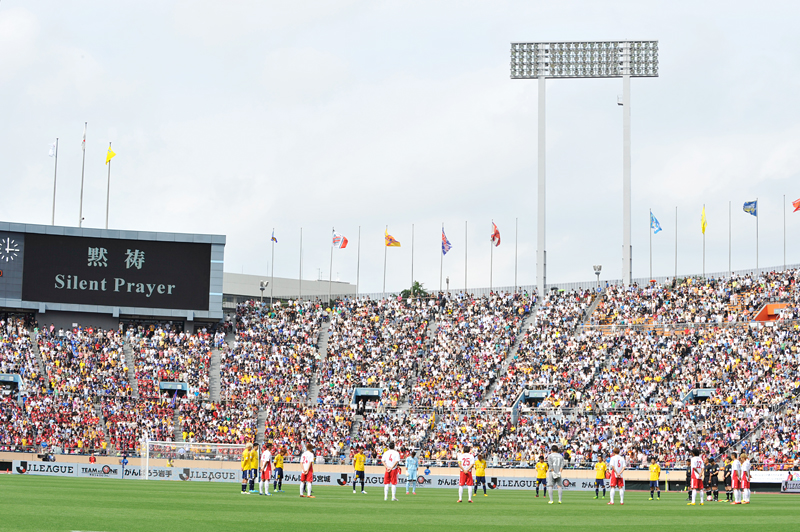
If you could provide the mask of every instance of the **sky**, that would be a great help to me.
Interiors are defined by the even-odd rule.
[[[413,275],[428,288],[439,289],[440,270],[454,288],[464,287],[466,249],[469,287],[495,286],[514,285],[516,260],[519,286],[536,283],[537,82],[509,79],[509,42],[636,39],[659,41],[659,77],[631,80],[633,276],[649,277],[649,209],[664,229],[652,238],[653,276],[673,275],[677,230],[679,274],[702,272],[701,208],[706,207],[705,271],[728,270],[728,209],[731,202],[732,268],[754,268],[756,261],[756,219],[742,211],[743,202],[759,198],[759,266],[784,264],[784,211],[786,207],[786,262],[800,263],[800,213],[792,214],[791,201],[800,198],[800,32],[800,4],[795,2],[501,1],[400,1],[316,0],[285,2],[245,0],[30,1],[0,0],[0,221],[50,224],[55,160],[47,156],[50,144],[59,139],[55,224],[73,226],[79,222],[82,126],[87,125],[83,227],[104,227],[108,173],[104,163],[109,141],[117,155],[111,164],[110,229],[226,234],[225,271],[298,277],[302,228],[303,277],[356,282],[357,267],[361,292],[381,292],[386,251],[386,290],[404,289],[411,283],[413,223]],[[622,116],[620,79],[547,81],[547,278],[554,283],[595,279],[591,265],[603,265],[603,279],[622,277]],[[349,238],[348,248],[329,254],[332,228]],[[453,248],[439,263],[442,223]],[[386,226],[403,247],[385,250],[382,237]],[[503,242],[491,253],[491,221],[498,225]],[[273,227],[277,240],[272,261],[270,238]]]

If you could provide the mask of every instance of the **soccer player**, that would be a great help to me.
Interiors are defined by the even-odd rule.
[[[469,446],[463,446],[463,452],[457,455],[457,459],[460,470],[459,487],[459,496],[458,503],[462,502],[463,489],[466,484],[468,490],[468,502],[472,503],[473,482],[472,471],[475,465],[475,458],[471,451]]]
[[[750,504],[750,483],[751,463],[747,454],[742,452],[740,456],[741,468],[741,476],[742,504]]]
[[[484,496],[488,496],[487,492],[487,488],[485,475],[486,465],[486,461],[482,454],[478,454],[475,463],[475,469],[476,477],[475,488],[476,494],[480,485],[482,485],[484,492]]]
[[[283,493],[282,486],[282,481],[284,476],[283,469],[284,462],[283,451],[279,448],[276,447],[276,451],[274,459],[275,473],[275,479],[273,485],[273,490],[276,492]]]
[[[302,454],[300,460],[302,472],[301,471],[300,497],[315,498],[312,494],[313,472],[313,465],[315,458],[313,445],[309,443],[307,446],[307,450]],[[303,495],[303,490],[304,486],[307,486],[307,495]]]
[[[411,486],[412,494],[416,494],[415,492],[417,484],[417,470],[419,462],[416,456],[416,451],[412,451],[410,455],[406,459],[406,473],[407,477],[406,484],[406,495],[409,495],[409,489]]]
[[[550,497],[549,504],[553,504],[553,491],[557,486],[558,494],[558,503],[562,504],[562,488],[561,476],[565,461],[563,456],[559,452],[558,446],[554,445],[550,448],[552,452],[548,455],[547,460],[548,471],[547,474],[547,485],[551,488],[549,496]]]
[[[548,466],[546,461],[544,455],[540,455],[539,460],[536,464],[535,467],[537,474],[536,493],[536,497],[539,498],[539,490],[540,484],[544,486],[543,496],[547,496],[547,478]]]
[[[396,451],[394,442],[390,442],[388,450],[385,451],[382,456],[382,462],[385,468],[384,479],[384,489],[385,501],[388,500],[389,489],[391,485],[392,501],[399,501],[396,497],[397,480],[398,478],[400,458],[398,451]]]
[[[702,457],[700,457],[700,450],[696,448],[691,451],[693,456],[690,461],[691,477],[691,496],[692,500],[686,505],[695,505],[698,490],[700,491],[701,495],[700,505],[703,505],[703,493],[704,463]]]
[[[354,468],[353,491],[354,495],[356,492],[356,485],[358,481],[360,481],[362,494],[366,494],[365,487],[365,465],[366,457],[359,447],[353,459]]]
[[[719,484],[719,467],[716,463],[713,457],[708,458],[708,462],[706,470],[709,477],[709,483],[707,489],[709,489],[713,498],[713,502],[719,502],[719,492],[718,488]]]
[[[242,486],[241,490],[242,494],[247,494],[248,480],[250,484],[250,491],[254,491],[254,478],[253,471],[251,464],[252,459],[250,455],[254,453],[252,443],[248,442],[245,447],[245,449],[242,454],[241,464],[242,474]]]
[[[704,469],[703,484],[705,492],[705,499],[707,500],[711,500],[710,476],[710,461],[711,457],[706,457],[704,463]],[[704,496],[701,492],[701,497]]]
[[[726,502],[730,502],[733,500],[732,481],[732,462],[730,458],[726,454],[725,459],[723,473],[723,481],[725,486],[726,492]]]
[[[686,461],[686,482],[687,502],[691,502],[692,499],[691,494],[692,477],[691,468],[691,459]]]
[[[741,484],[742,472],[741,463],[738,457],[733,453],[731,457],[733,500],[730,504],[735,505],[741,504]]]
[[[604,456],[600,453],[598,460],[594,468],[596,473],[595,484],[595,490],[596,494],[594,499],[598,499],[599,495],[599,491],[601,487],[603,491],[602,498],[605,498],[606,492],[606,487],[605,482],[607,471],[607,465],[605,461]]]
[[[620,452],[619,448],[613,448],[613,454],[609,462],[611,471],[610,482],[610,501],[606,504],[613,505],[614,501],[615,488],[618,488],[620,492],[620,504],[624,505],[624,493],[625,487],[623,475],[627,465],[624,457],[619,454]]]
[[[266,442],[262,446],[262,450],[260,460],[260,469],[261,469],[259,485],[259,494],[269,496],[271,495],[268,490],[270,481],[272,464],[272,455]]]
[[[650,496],[649,500],[653,501],[654,490],[657,494],[657,499],[660,500],[660,492],[659,481],[661,470],[660,466],[657,462],[656,457],[652,457],[651,462],[649,466],[650,478]]]

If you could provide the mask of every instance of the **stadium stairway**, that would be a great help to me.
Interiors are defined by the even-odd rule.
[[[47,388],[50,388],[50,384],[47,372],[39,349],[38,342],[38,335],[33,331],[29,331],[29,334],[32,340],[31,343],[31,349],[34,354],[35,355],[40,372],[40,375],[44,376]]]
[[[98,397],[94,405],[95,411],[97,416],[99,420],[99,424],[102,429],[105,441],[107,444],[107,449],[111,452],[112,448],[111,440],[106,421],[103,415],[102,405],[102,401]]]
[[[181,419],[178,408],[175,408],[173,416],[173,440],[176,442],[183,442],[183,434],[181,422]]]
[[[501,365],[496,377],[494,381],[485,392],[481,400],[480,405],[485,406],[499,384],[502,376],[505,375],[511,362],[516,355],[520,344],[530,324],[534,322],[538,305],[534,305],[529,314],[523,320],[514,343],[509,350],[506,358]]]
[[[257,430],[256,441],[259,445],[264,442],[265,430],[265,424],[267,416],[267,412],[264,408],[260,408],[257,415]]]
[[[128,382],[130,383],[132,396],[135,399],[139,399],[138,384],[136,377],[135,366],[135,356],[131,346],[126,340],[123,344],[123,351],[128,372]]]
[[[599,295],[595,298],[587,309],[580,323],[576,329],[579,329],[583,326],[589,323],[592,315],[604,298],[606,290],[607,289],[603,288]]]
[[[317,348],[320,360],[327,360],[327,351],[329,332],[330,320],[325,320],[322,324],[320,328],[319,334],[317,340]]]
[[[221,377],[220,373],[221,363],[221,352],[218,348],[214,348],[211,353],[211,357],[209,371],[209,393],[211,402],[218,403],[220,402],[221,394]]]

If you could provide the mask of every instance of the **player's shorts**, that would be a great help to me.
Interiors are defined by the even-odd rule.
[[[275,477],[277,481],[279,479],[282,480],[284,475],[283,472],[283,468],[281,467],[276,467],[275,470]]]
[[[384,485],[397,485],[398,480],[399,468],[396,468],[390,471],[385,471],[384,478]]]
[[[313,482],[313,467],[310,467],[308,471],[301,473],[301,479],[300,477],[301,482]]]
[[[552,472],[548,472],[547,477],[547,481],[546,486],[550,487],[554,487],[559,483],[561,482],[561,475],[555,476]]]
[[[615,476],[616,475],[612,475],[610,481],[610,487],[613,488],[623,488],[625,487],[624,478]]]
[[[407,480],[409,481],[416,482],[417,480],[417,470],[407,471]]]
[[[254,480],[256,477],[255,470],[251,469],[247,469],[249,470],[243,470],[242,473],[242,480]]]
[[[485,476],[476,476],[475,479],[475,485],[482,485],[480,484],[486,485],[486,483]]]
[[[740,482],[741,486],[740,489],[750,489],[750,480],[747,478],[742,478]]]
[[[650,481],[650,487],[658,489],[659,487],[659,481]]]
[[[605,479],[603,478],[598,478],[596,479],[595,480],[595,487],[598,488],[605,488]]]
[[[536,487],[538,487],[543,484],[546,485],[547,481],[547,478],[538,478],[537,476],[536,483]]]
[[[263,481],[267,481],[270,479],[271,475],[271,468],[267,468],[261,471],[261,480]]]
[[[363,480],[365,477],[365,471],[355,471],[355,478]]]
[[[703,480],[699,478],[693,478],[691,482],[691,489],[696,490],[700,490],[704,489],[704,487]]]
[[[717,488],[719,484],[719,480],[717,475],[713,475],[709,478],[709,482],[708,484],[710,487]]]
[[[473,478],[471,472],[466,473],[462,471],[460,473],[459,484],[459,486],[473,486]]]
[[[741,482],[737,474],[734,473],[732,479],[732,489],[737,490],[737,489],[741,489]]]

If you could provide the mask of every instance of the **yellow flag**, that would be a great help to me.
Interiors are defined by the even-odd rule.
[[[707,226],[707,223],[705,210],[705,206],[704,205],[702,209],[701,222],[701,228],[702,234],[705,234]]]
[[[106,164],[108,164],[112,158],[116,155],[116,153],[112,151],[110,147],[108,149],[106,161]]]

